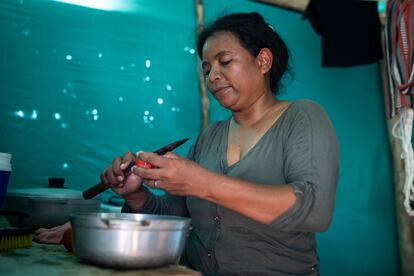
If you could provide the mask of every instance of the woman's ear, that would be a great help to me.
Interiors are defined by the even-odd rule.
[[[273,60],[273,55],[271,51],[267,48],[262,48],[258,55],[257,54],[256,61],[257,61],[260,68],[261,72],[265,74],[265,73],[269,72],[272,66]]]

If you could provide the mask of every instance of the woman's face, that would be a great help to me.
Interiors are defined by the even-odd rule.
[[[233,111],[239,111],[249,107],[265,92],[265,79],[260,67],[258,60],[246,49],[242,47],[237,37],[232,32],[217,32],[207,39],[203,47],[203,55],[202,66],[205,74],[207,86],[214,97],[222,106]]]

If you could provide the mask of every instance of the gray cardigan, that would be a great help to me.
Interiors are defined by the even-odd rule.
[[[182,257],[182,263],[208,275],[317,275],[319,261],[316,250],[315,231],[326,231],[331,221],[339,169],[337,140],[334,129],[328,117],[321,107],[315,103],[307,100],[298,100],[291,104],[288,108],[251,150],[236,163],[231,166],[227,166],[226,153],[229,119],[212,124],[200,135],[190,151],[188,157],[210,171],[266,185],[288,185],[293,186],[297,200],[294,205],[270,224],[263,224],[250,219],[238,213],[208,201],[194,197],[159,196],[151,195],[139,212],[146,213],[188,216],[192,217],[192,230]],[[128,212],[129,208],[125,206],[123,211]]]

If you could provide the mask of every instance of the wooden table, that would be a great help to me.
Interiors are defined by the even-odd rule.
[[[0,275],[20,275],[31,276],[40,275],[44,276],[61,275],[68,275],[93,276],[97,275],[102,276],[110,275],[121,276],[157,276],[164,275],[187,276],[201,276],[201,274],[186,267],[178,265],[171,265],[163,267],[150,269],[128,270],[118,270],[103,268],[80,262],[77,257],[70,253],[61,245],[54,245],[40,244],[33,242],[32,247],[0,252]]]

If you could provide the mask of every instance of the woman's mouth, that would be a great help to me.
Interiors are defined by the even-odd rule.
[[[214,89],[212,95],[213,93],[213,96],[217,99],[219,99],[223,97],[230,91],[231,87],[229,86],[224,86],[226,87],[222,87],[216,88]]]

